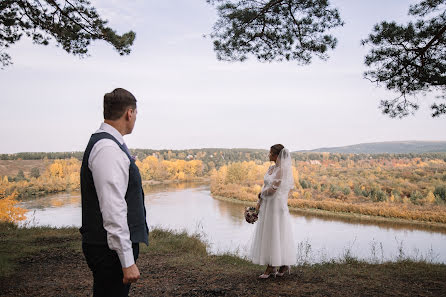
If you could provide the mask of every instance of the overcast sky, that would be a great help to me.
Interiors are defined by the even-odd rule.
[[[11,153],[27,151],[80,151],[84,149],[91,133],[97,129],[102,121],[102,106],[103,94],[121,86],[132,92],[138,100],[138,117],[133,134],[124,137],[130,148],[175,149],[213,147],[236,148],[269,148],[272,144],[281,143],[293,150],[346,145],[367,142],[402,140],[446,140],[446,117],[431,119],[429,107],[434,95],[420,98],[421,108],[415,115],[404,119],[391,119],[381,114],[378,105],[380,99],[392,98],[393,94],[363,79],[365,48],[360,45],[360,40],[367,37],[375,23],[384,20],[408,21],[408,6],[415,1],[359,0],[337,0],[331,2],[339,9],[345,25],[334,32],[338,39],[338,45],[327,62],[314,59],[313,64],[302,67],[292,62],[282,63],[261,63],[251,59],[243,63],[220,62],[216,60],[211,40],[203,38],[203,34],[210,33],[217,11],[204,0],[120,1],[92,1],[99,11],[120,34],[131,29],[137,33],[131,55],[122,57],[103,41],[95,42],[90,50],[91,57],[83,59],[70,55],[53,45],[45,47],[32,44],[29,40],[23,39],[8,50],[15,64],[0,72],[2,115],[0,119],[0,153]]]

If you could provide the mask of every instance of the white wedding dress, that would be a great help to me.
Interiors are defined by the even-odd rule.
[[[276,266],[291,265],[295,265],[297,260],[296,257],[297,252],[293,234],[293,228],[287,204],[288,194],[290,190],[294,185],[294,180],[292,174],[290,154],[286,149],[282,149],[276,164],[270,167],[264,177],[264,185],[262,189],[261,196],[262,201],[259,213],[259,218],[256,225],[252,241],[250,256],[253,263],[255,264]]]

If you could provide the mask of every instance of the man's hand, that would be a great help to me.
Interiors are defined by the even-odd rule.
[[[126,268],[122,268],[124,276],[123,279],[123,283],[125,284],[137,282],[140,276],[139,270],[135,263],[133,265]]]

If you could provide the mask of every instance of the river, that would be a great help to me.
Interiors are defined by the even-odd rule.
[[[314,263],[340,259],[347,255],[373,262],[379,262],[398,259],[398,257],[409,257],[437,263],[446,263],[446,234],[412,227],[382,223],[376,224],[348,221],[334,217],[326,218],[291,213],[297,247],[298,263]],[[251,236],[256,226],[244,222],[243,211],[245,206],[236,203],[214,199],[211,195],[208,185],[190,184],[176,184],[145,187],[148,224],[151,229],[156,227],[177,231],[185,231],[191,234],[199,234],[202,240],[207,243],[209,252],[216,254],[229,253],[244,257],[248,255]],[[28,210],[27,215],[28,219],[21,226],[51,226],[56,227],[81,225],[81,206],[80,195],[78,192],[53,195],[23,201],[19,204]]]

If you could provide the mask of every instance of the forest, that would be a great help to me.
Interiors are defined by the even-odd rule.
[[[289,197],[289,206],[294,208],[315,209],[415,220],[429,222],[446,223],[446,153],[388,154],[370,154],[312,153],[298,153],[292,152],[295,187]],[[210,179],[212,195],[247,201],[255,201],[263,183],[263,176],[270,164],[267,160],[267,150],[237,149],[152,150],[134,149],[130,151],[137,157],[136,163],[139,168],[144,181],[177,182]],[[39,196],[65,191],[78,190],[80,186],[79,175],[82,153],[73,153],[24,153],[0,156],[4,160],[41,160],[47,165],[43,171],[33,167],[27,171],[20,170],[15,174],[0,176],[0,216],[0,220],[7,220],[12,217],[23,218],[23,212],[7,216],[15,206],[14,201],[30,197]]]
[[[374,159],[360,158],[332,158],[327,154],[320,160],[313,160],[303,161],[295,159],[293,168],[295,183],[295,188],[290,192],[288,206],[296,208],[317,209],[335,212],[353,213],[376,216],[431,222],[446,223],[446,163],[444,159],[426,158],[393,158],[389,156]],[[247,201],[257,201],[257,195],[261,190],[264,175],[270,163],[257,164],[251,161],[228,164],[211,173],[211,191],[213,195]]]

